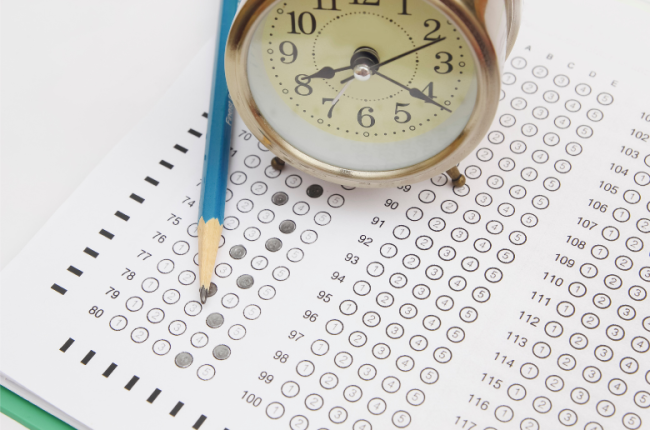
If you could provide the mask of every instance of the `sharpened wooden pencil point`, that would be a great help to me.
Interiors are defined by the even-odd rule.
[[[203,304],[207,299],[213,271],[215,265],[218,248],[223,228],[218,219],[214,218],[210,220],[206,223],[202,216],[199,221],[198,231],[199,251],[199,266],[200,296]]]

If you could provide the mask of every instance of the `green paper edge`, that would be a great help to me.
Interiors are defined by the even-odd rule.
[[[3,386],[0,386],[0,412],[6,415],[31,430],[74,430],[74,428],[21,397]]]

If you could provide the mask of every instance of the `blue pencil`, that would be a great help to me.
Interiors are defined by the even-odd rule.
[[[221,235],[224,216],[230,147],[232,122],[234,118],[234,107],[229,97],[224,66],[224,54],[229,31],[236,13],[238,0],[222,0],[220,25],[216,47],[213,75],[213,81],[207,131],[201,194],[199,210],[199,225],[198,229],[200,294],[201,302],[205,303],[207,299]]]

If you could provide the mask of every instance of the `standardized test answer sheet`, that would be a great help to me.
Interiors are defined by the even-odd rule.
[[[288,166],[280,173],[269,166],[272,156],[237,118],[234,124],[225,226],[214,277],[217,292],[202,306],[198,296],[197,216],[214,46],[206,46],[154,110],[103,161],[2,274],[2,383],[79,428],[112,429],[416,429],[650,429],[650,186],[650,89],[646,43],[622,39],[616,52],[579,32],[587,28],[616,40],[616,29],[650,18],[638,3],[593,2],[615,23],[607,29],[596,22],[569,29],[560,9],[544,15],[542,2],[530,2],[520,37],[504,69],[501,104],[489,135],[460,166],[468,179],[466,187],[453,188],[445,174],[411,186],[379,190],[349,189],[319,180]],[[566,1],[567,14],[582,15]],[[609,14],[614,4],[624,17]],[[558,14],[557,26],[546,18]],[[630,52],[628,64],[619,60]]]

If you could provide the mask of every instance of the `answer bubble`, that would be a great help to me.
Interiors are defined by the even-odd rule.
[[[213,349],[213,356],[218,360],[225,360],[229,358],[231,354],[231,349],[226,345],[222,344],[217,346]]]
[[[230,249],[229,253],[232,258],[237,260],[241,259],[245,257],[247,253],[246,248],[242,245],[235,245]]]
[[[282,247],[282,245],[283,245],[281,240],[277,238],[271,238],[266,241],[265,246],[266,249],[271,252],[275,252],[279,251]]]
[[[279,228],[280,231],[285,234],[290,234],[294,232],[296,228],[296,225],[294,221],[290,220],[285,220],[280,223]]]
[[[306,191],[307,196],[308,196],[312,198],[318,198],[322,196],[323,192],[323,188],[321,185],[317,184],[312,184],[314,185],[309,186]]]
[[[273,195],[271,199],[273,204],[278,205],[276,206],[281,206],[285,204],[289,201],[289,198],[287,194],[283,192],[278,192]]]
[[[175,358],[175,364],[180,368],[186,368],[190,366],[191,365],[193,361],[193,357],[190,353],[186,352],[180,352]]]
[[[206,324],[211,328],[218,328],[222,326],[224,322],[224,317],[221,313],[215,312],[216,313],[211,313],[206,319]]]
[[[237,286],[242,289],[247,289],[252,287],[254,283],[254,279],[251,275],[245,274],[240,276],[239,276],[236,282]]]

